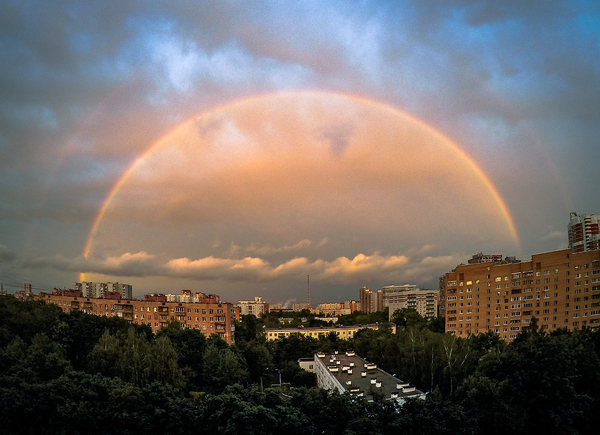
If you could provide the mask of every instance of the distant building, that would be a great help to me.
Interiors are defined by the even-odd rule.
[[[355,301],[347,301],[342,303],[325,303],[319,304],[316,308],[311,310],[311,312],[317,314],[321,313],[325,316],[338,316],[351,314],[353,312],[359,310],[359,304]]]
[[[368,401],[372,401],[375,395],[381,395],[388,400],[394,400],[401,404],[410,398],[425,399],[425,394],[416,388],[380,369],[374,364],[368,362],[351,351],[343,353],[336,352],[332,354],[318,353],[314,355],[314,371],[317,376],[317,386],[324,389],[337,391],[342,394],[349,393],[358,397],[365,397]],[[310,366],[309,362],[302,362],[304,367]]]
[[[353,338],[358,331],[362,329],[379,329],[380,324],[371,324],[369,325],[337,326],[315,327],[280,328],[266,328],[265,331],[266,338],[270,341],[288,337],[292,335],[297,334],[318,339],[320,337],[325,337],[333,331],[340,339],[348,339]],[[395,333],[395,328],[392,324],[392,328]]]
[[[306,309],[310,309],[310,307],[308,303],[294,303],[292,306],[293,311],[295,312],[299,312]]]
[[[359,291],[360,311],[367,313],[371,313],[379,311],[383,311],[384,305],[383,294],[381,290],[377,291],[373,291],[367,287],[362,287]]]
[[[108,282],[104,283],[100,282],[96,283],[92,282],[76,282],[71,285],[70,291],[80,291],[84,297],[95,298],[100,298],[107,293],[116,293],[120,294],[122,298],[128,299],[132,298],[132,285],[116,282]]]
[[[414,285],[405,284],[407,285],[391,285],[383,287],[381,290],[383,294],[384,306],[389,308],[389,318],[391,319],[394,312],[399,309],[414,308],[422,317],[434,317],[438,315],[439,290],[431,290],[421,289]]]
[[[188,289],[182,289],[180,295],[169,294],[165,295],[168,302],[201,303],[219,303],[220,299],[218,295],[210,294],[206,294],[202,292],[193,292]]]
[[[151,326],[153,333],[172,321],[177,321],[185,328],[199,330],[207,336],[215,333],[229,343],[233,343],[234,320],[240,320],[236,316],[236,311],[232,304],[220,302],[217,295],[207,298],[202,302],[171,302],[163,300],[162,295],[151,295],[144,300],[122,299],[119,293],[105,293],[102,298],[90,298],[79,296],[68,296],[60,293],[65,292],[53,292],[53,294],[47,294],[41,293],[37,298],[58,306],[66,312],[81,311],[90,314],[110,317],[114,316],[123,318],[134,324]]]
[[[240,309],[240,315],[253,315],[259,318],[264,314],[266,314],[269,310],[269,305],[261,299],[263,298],[256,296],[253,301],[238,301],[237,305]]]
[[[569,246],[573,253],[584,252],[600,249],[600,233],[599,229],[600,219],[600,215],[594,214],[586,214],[580,215],[574,212],[570,213],[570,221],[568,225],[568,230]]]
[[[32,291],[32,287],[30,283],[24,283],[24,287],[23,290],[14,292],[13,296],[18,299],[21,300],[33,300],[34,296]]]

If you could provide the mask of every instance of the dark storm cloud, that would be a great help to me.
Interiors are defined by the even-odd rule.
[[[15,253],[10,250],[10,249],[3,245],[0,245],[0,263],[10,262],[15,261],[16,257]]]
[[[343,1],[303,1],[141,2],[132,0],[103,2],[6,1],[0,3],[0,229],[9,233],[18,226],[23,234],[32,233],[22,226],[46,218],[67,224],[77,222],[89,227],[112,186],[141,153],[179,123],[210,108],[251,94],[290,89],[321,89],[360,95],[389,103],[438,128],[475,158],[497,187],[513,213],[524,239],[525,254],[557,244],[571,207],[585,213],[600,212],[597,208],[600,120],[600,6],[592,2],[452,1],[373,1],[350,3]],[[346,125],[320,132],[335,153],[343,152],[353,131]],[[130,273],[142,275],[160,264],[138,256],[132,260]],[[0,248],[0,258],[6,261],[25,256],[13,245]],[[56,266],[74,272],[78,266],[57,256]],[[63,239],[72,237],[66,225]],[[53,251],[41,257],[55,259]]]

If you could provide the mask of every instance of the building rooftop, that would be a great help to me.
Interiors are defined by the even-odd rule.
[[[327,370],[327,373],[337,381],[337,388],[340,392],[347,391],[360,397],[365,397],[370,401],[375,394],[380,394],[386,399],[394,399],[402,403],[408,398],[424,398],[425,394],[414,387],[379,368],[374,364],[368,362],[351,351],[344,353],[337,352],[333,354],[317,353],[314,357],[316,365]]]

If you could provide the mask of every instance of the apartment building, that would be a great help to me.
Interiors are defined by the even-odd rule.
[[[91,298],[100,298],[107,293],[119,293],[123,299],[132,299],[132,285],[116,282],[96,283],[83,281],[85,282],[77,282],[73,283],[70,290],[73,291],[82,291],[83,296]]]
[[[251,314],[259,318],[264,314],[269,313],[269,304],[263,301],[262,297],[256,296],[253,301],[238,301],[237,306],[239,307],[241,315],[249,315]]]
[[[371,313],[379,311],[383,311],[384,305],[383,294],[381,290],[377,291],[373,291],[367,287],[362,287],[359,291],[360,311],[364,313]]]
[[[92,298],[84,297],[80,291],[78,295],[72,295],[73,290],[66,295],[58,291],[51,294],[40,293],[38,298],[50,304],[55,304],[67,312],[78,310],[90,314],[102,316],[115,316],[123,318],[134,324],[151,326],[153,333],[172,321],[178,321],[184,328],[195,329],[199,330],[208,337],[213,333],[218,335],[229,344],[233,344],[234,320],[239,320],[239,311],[234,309],[232,303],[226,303],[214,298],[215,294],[209,302],[170,302],[162,295],[150,295],[144,300],[122,299],[118,293],[110,293],[108,297],[102,298]]]
[[[422,317],[434,317],[438,315],[439,290],[433,290],[421,289],[415,285],[406,284],[404,285],[391,285],[383,287],[381,291],[383,294],[383,301],[384,307],[389,307],[389,318],[391,319],[395,310],[410,308],[415,309]]]
[[[594,214],[580,214],[573,212],[570,215],[570,221],[568,225],[569,248],[571,248],[573,252],[582,252],[596,250],[600,249],[600,215]]]
[[[445,323],[446,331],[461,337],[493,330],[504,339],[511,340],[536,317],[542,330],[549,331],[565,327],[569,329],[600,326],[600,250],[593,250],[576,252],[577,247],[531,255],[531,260],[521,262],[512,257],[489,259],[485,257],[461,266],[445,274]]]

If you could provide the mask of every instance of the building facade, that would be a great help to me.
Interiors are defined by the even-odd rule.
[[[571,248],[574,253],[596,250],[600,249],[600,233],[599,229],[600,219],[600,215],[594,214],[586,214],[580,215],[574,212],[570,213],[570,221],[568,225],[569,248]]]
[[[220,302],[201,303],[193,302],[173,302],[157,300],[151,297],[147,300],[122,299],[115,292],[116,298],[89,298],[82,296],[65,296],[57,292],[53,294],[46,294],[42,293],[37,297],[47,303],[57,305],[66,312],[78,310],[90,314],[109,317],[114,316],[123,318],[134,324],[151,326],[153,332],[157,332],[162,327],[173,321],[178,321],[184,328],[195,329],[199,330],[208,337],[213,333],[218,335],[231,345],[233,342],[234,322],[236,314],[232,304]]]
[[[405,284],[407,285],[390,285],[382,288],[384,307],[389,307],[389,318],[391,319],[395,310],[410,308],[415,309],[422,317],[434,317],[438,315],[439,290],[431,290],[421,289],[414,285]]]
[[[445,275],[446,306],[445,331],[461,337],[493,330],[504,339],[511,340],[536,316],[541,330],[550,331],[565,327],[569,329],[600,326],[600,250],[574,253],[571,248],[532,255],[530,261],[519,261],[510,257],[501,261],[485,261],[459,266]]]
[[[311,313],[318,314],[322,314],[325,316],[337,316],[348,315],[360,309],[359,303],[355,301],[345,301],[347,302],[335,303],[324,303],[317,305],[316,309],[311,309]]]
[[[269,304],[268,304],[262,300],[262,297],[255,297],[253,301],[238,301],[237,306],[239,307],[241,315],[253,315],[259,318],[264,314],[269,313]]]
[[[381,290],[377,291],[373,291],[367,287],[362,287],[359,291],[360,311],[364,313],[371,313],[379,311],[383,311],[384,307],[384,303],[383,294]]]
[[[74,282],[69,290],[74,291],[81,291],[83,296],[87,298],[100,298],[107,293],[119,293],[123,299],[132,299],[132,285],[116,282],[97,283],[91,282]]]
[[[369,325],[337,326],[319,327],[278,328],[266,328],[265,331],[266,338],[271,341],[297,334],[318,339],[320,337],[325,337],[333,331],[340,339],[348,339],[353,338],[358,331],[362,329],[377,329],[382,325],[376,324],[371,324]],[[395,332],[395,327],[392,325],[393,332]]]

